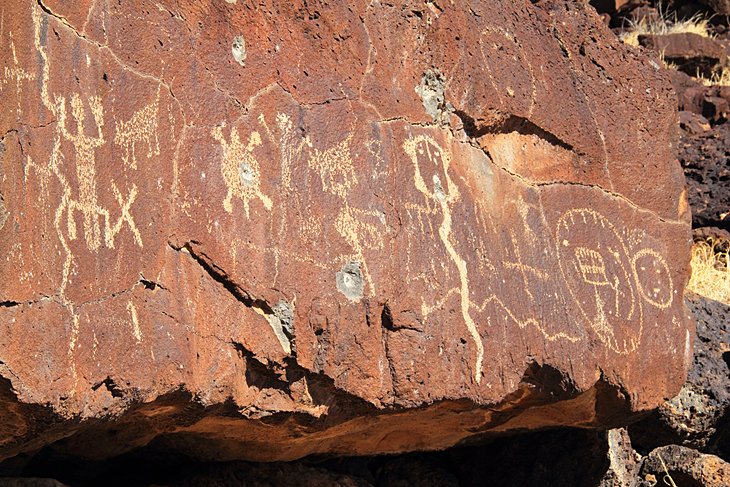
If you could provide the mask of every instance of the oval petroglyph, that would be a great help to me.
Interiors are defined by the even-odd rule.
[[[641,309],[637,304],[635,291],[629,274],[630,262],[624,242],[614,226],[606,217],[591,208],[570,209],[563,214],[558,223],[556,233],[559,265],[569,291],[576,303],[582,316],[606,346],[617,353],[629,353],[638,347],[643,327]]]
[[[634,256],[632,260],[632,267],[638,290],[642,298],[651,305],[660,309],[665,309],[670,307],[673,301],[674,288],[669,267],[666,261],[659,253],[652,249],[645,248],[638,251]]]

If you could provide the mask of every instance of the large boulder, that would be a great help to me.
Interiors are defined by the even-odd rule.
[[[66,457],[105,459],[152,442],[201,459],[289,460],[314,453],[365,454],[444,448],[474,435],[554,426],[607,427],[627,423],[635,414],[654,408],[679,391],[691,360],[693,328],[681,295],[688,276],[690,221],[681,168],[673,156],[676,104],[667,75],[645,55],[620,44],[586,4],[560,1],[432,2],[276,2],[256,7],[242,0],[188,2],[23,0],[3,6],[0,26],[3,65],[0,161],[0,376],[1,458],[30,454],[45,446]]]
[[[708,78],[719,75],[721,71],[728,67],[728,57],[725,45],[720,41],[713,38],[690,32],[657,35],[653,34],[637,36],[640,45],[653,50],[667,62],[673,65],[679,70],[691,76],[697,76],[702,75]]]

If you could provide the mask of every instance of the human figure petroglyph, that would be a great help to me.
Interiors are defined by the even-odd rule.
[[[352,253],[338,256],[335,260],[340,264],[347,262],[356,262],[360,265],[367,288],[367,294],[371,296],[375,294],[375,285],[368,269],[365,251],[383,248],[382,232],[377,225],[386,223],[382,211],[353,207],[349,201],[349,193],[358,183],[352,159],[351,146],[353,136],[349,135],[335,144],[321,148],[316,146],[310,138],[298,131],[289,115],[279,112],[270,123],[262,113],[257,119],[260,128],[251,131],[246,144],[237,129],[232,128],[228,139],[224,133],[225,123],[213,129],[211,134],[221,145],[223,149],[221,168],[228,192],[223,202],[225,210],[232,213],[234,196],[242,199],[248,218],[250,214],[251,199],[259,199],[267,210],[272,210],[274,201],[261,190],[260,164],[254,153],[260,146],[271,145],[279,154],[281,180],[277,193],[283,196],[277,203],[278,225],[272,224],[279,239],[283,241],[290,223],[285,216],[289,205],[300,201],[301,195],[293,192],[293,170],[298,159],[306,157],[307,167],[319,177],[323,192],[334,196],[341,202],[332,226],[352,249]],[[275,269],[274,280],[278,275],[280,258],[284,257],[311,264],[321,264],[320,260],[304,254],[288,252],[275,247],[265,249],[260,246],[256,247],[273,256]],[[323,226],[319,218],[313,216],[311,220],[302,223],[301,230],[307,232],[316,227],[318,236]],[[367,147],[369,151],[372,145],[370,140]],[[286,197],[292,192],[291,198]]]
[[[595,210],[584,208],[570,209],[562,215],[558,222],[556,233],[556,243],[560,268],[570,293],[577,304],[581,314],[604,344],[618,353],[627,353],[636,349],[640,341],[643,324],[642,312],[636,301],[636,294],[628,271],[630,264],[627,250],[623,240],[611,222]]]
[[[78,197],[68,202],[67,222],[69,239],[74,240],[77,235],[75,212],[80,212],[83,219],[84,236],[89,250],[96,251],[100,247],[102,238],[99,217],[103,215],[103,208],[99,205],[96,184],[95,149],[105,144],[103,133],[104,120],[102,103],[100,97],[90,97],[88,101],[94,120],[97,136],[90,136],[85,133],[86,125],[86,115],[83,103],[78,93],[73,93],[71,97],[71,112],[76,124],[75,134],[69,130],[66,123],[67,119],[65,101],[64,97],[59,99],[58,112],[60,133],[65,140],[72,142],[76,159],[76,171],[78,187]]]
[[[16,98],[17,102],[16,111],[19,117],[21,114],[21,107],[22,85],[24,81],[31,81],[35,79],[35,75],[28,72],[20,66],[14,42],[12,39],[12,31],[9,34],[10,40],[10,47],[13,59],[13,66],[4,66],[4,75],[2,84],[5,85],[10,82],[14,82],[16,90]]]
[[[258,119],[270,141],[279,148],[281,168],[281,186],[287,192],[292,190],[292,167],[295,159],[301,155],[304,147],[311,146],[310,140],[306,137],[301,137],[298,142],[296,140],[297,134],[293,123],[289,115],[280,112],[276,114],[275,122],[275,126],[278,130],[278,135],[271,130],[265,119],[264,115],[260,114]]]
[[[115,132],[114,143],[119,146],[124,150],[122,161],[125,166],[131,169],[137,169],[137,155],[139,144],[145,144],[147,148],[146,155],[148,159],[154,156],[159,156],[160,150],[158,135],[158,121],[157,119],[159,110],[160,86],[158,85],[156,100],[137,111],[127,120],[121,120],[116,123],[115,128]]]
[[[449,172],[451,157],[433,137],[426,135],[419,135],[403,141],[403,149],[412,161],[414,172],[414,183],[419,192],[429,201],[440,207],[443,219],[438,231],[439,236],[450,257],[457,269],[460,280],[458,291],[460,299],[462,316],[476,348],[476,357],[474,371],[474,378],[477,384],[481,383],[484,348],[480,334],[470,313],[471,301],[470,297],[468,273],[466,262],[458,253],[452,241],[451,233],[452,221],[451,206],[461,197],[457,186],[451,179]],[[423,175],[424,171],[434,171],[430,178],[432,190]],[[443,173],[444,181],[438,176],[439,171]]]
[[[99,202],[96,172],[96,151],[105,144],[104,129],[104,110],[101,98],[97,96],[89,96],[85,101],[79,93],[73,93],[69,96],[49,93],[50,64],[42,38],[43,12],[36,7],[32,13],[34,29],[34,46],[41,58],[41,102],[55,118],[53,147],[47,161],[38,164],[28,155],[26,159],[26,180],[31,172],[37,175],[42,188],[47,188],[50,179],[55,177],[61,188],[59,201],[54,213],[54,228],[65,254],[61,281],[58,293],[61,302],[69,306],[74,316],[73,305],[64,297],[74,259],[70,243],[78,238],[77,217],[81,217],[84,244],[89,251],[95,252],[103,245],[113,249],[118,234],[126,227],[130,230],[137,245],[143,246],[140,232],[131,213],[131,207],[137,195],[137,186],[132,184],[125,197],[114,181],[110,181],[110,187],[120,208],[120,216],[114,221],[110,209]],[[75,191],[63,165],[71,160],[75,161],[77,185]],[[72,150],[69,155],[63,152],[64,144],[70,144]],[[92,115],[90,120],[87,111]]]
[[[228,190],[223,202],[224,209],[229,213],[233,212],[232,200],[234,196],[239,198],[243,201],[246,217],[250,219],[250,200],[256,199],[260,200],[266,210],[272,210],[272,200],[260,190],[260,168],[257,160],[253,153],[254,149],[262,144],[259,132],[255,131],[251,132],[248,143],[244,145],[236,128],[231,128],[229,139],[225,138],[222,127],[218,126],[211,131],[211,135],[220,143],[223,151],[221,162],[221,172]]]

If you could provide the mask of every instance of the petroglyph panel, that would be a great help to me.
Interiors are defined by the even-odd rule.
[[[653,153],[667,171],[670,126],[653,119],[657,111],[671,118],[662,78],[632,54],[596,59],[596,42],[614,42],[587,22],[574,32],[565,27],[590,16],[581,4],[552,4],[474,3],[472,12],[457,1],[395,24],[384,3],[351,10],[336,1],[318,7],[321,22],[302,22],[287,6],[273,22],[266,11],[220,2],[166,2],[144,9],[136,2],[65,2],[48,0],[0,6],[0,97],[7,109],[0,118],[0,220],[0,309],[4,313],[0,373],[26,399],[69,417],[118,418],[134,403],[136,414],[159,414],[160,401],[171,401],[179,413],[193,401],[202,404],[196,435],[221,420],[236,426],[239,412],[254,430],[271,413],[285,420],[266,423],[267,436],[297,430],[277,456],[342,451],[357,443],[348,428],[360,428],[357,438],[369,438],[374,424],[357,416],[381,409],[380,421],[440,408],[438,418],[461,417],[438,448],[496,427],[605,426],[606,418],[655,406],[680,380],[690,347],[682,298],[689,227],[673,193],[682,178],[640,163]],[[653,92],[629,93],[630,79],[619,72],[631,64]],[[632,401],[596,411],[602,393],[625,392]],[[185,433],[176,415],[151,422]],[[324,423],[329,435],[323,443],[312,437]],[[605,69],[588,83],[594,59]],[[420,96],[430,89],[434,97],[425,109]],[[607,122],[618,118],[627,126],[613,130]],[[62,436],[86,427],[76,420]],[[249,440],[253,430],[237,431],[236,437]],[[439,79],[417,89],[424,76]],[[409,439],[403,448],[421,448]]]

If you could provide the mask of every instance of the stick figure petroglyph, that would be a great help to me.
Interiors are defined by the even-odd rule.
[[[403,149],[412,161],[414,172],[414,184],[427,200],[435,203],[441,210],[443,218],[438,231],[441,240],[458,271],[460,283],[458,291],[460,298],[462,316],[476,348],[476,357],[474,373],[474,378],[478,385],[481,381],[484,348],[480,334],[470,313],[471,304],[469,287],[468,270],[465,260],[460,256],[455,247],[451,237],[452,223],[451,206],[461,197],[457,186],[451,179],[449,172],[451,157],[433,137],[426,135],[419,135],[403,141]],[[431,177],[432,190],[427,184],[421,172],[434,171]],[[438,176],[439,171],[443,173],[444,181]]]
[[[114,222],[110,209],[101,202],[97,182],[97,151],[106,144],[104,133],[104,108],[101,97],[95,95],[83,96],[77,92],[69,94],[50,93],[50,61],[46,50],[47,26],[48,18],[38,6],[32,12],[34,32],[34,46],[40,59],[39,67],[41,71],[40,96],[43,105],[55,118],[53,146],[46,161],[36,163],[30,155],[26,156],[26,180],[32,172],[37,176],[42,188],[47,188],[50,179],[55,178],[60,186],[59,200],[54,212],[53,223],[58,239],[65,254],[57,298],[71,312],[71,333],[68,352],[71,372],[75,387],[78,378],[74,356],[79,336],[79,318],[76,305],[67,297],[66,292],[75,258],[71,243],[79,237],[78,219],[80,215],[83,241],[88,251],[96,253],[102,246],[113,248],[118,234],[126,227],[130,230],[136,245],[143,247],[141,234],[131,213],[131,207],[137,196],[137,185],[132,184],[125,198],[115,182],[110,180],[110,188],[120,208],[120,215]],[[69,176],[68,163],[74,164],[76,185],[73,185],[73,175]]]
[[[28,72],[20,66],[14,42],[12,39],[12,32],[9,33],[10,41],[10,47],[13,58],[13,66],[4,66],[4,77],[2,83],[4,85],[12,81],[15,83],[17,104],[16,111],[19,117],[21,114],[21,108],[22,86],[23,81],[31,81],[35,79],[35,75]]]

